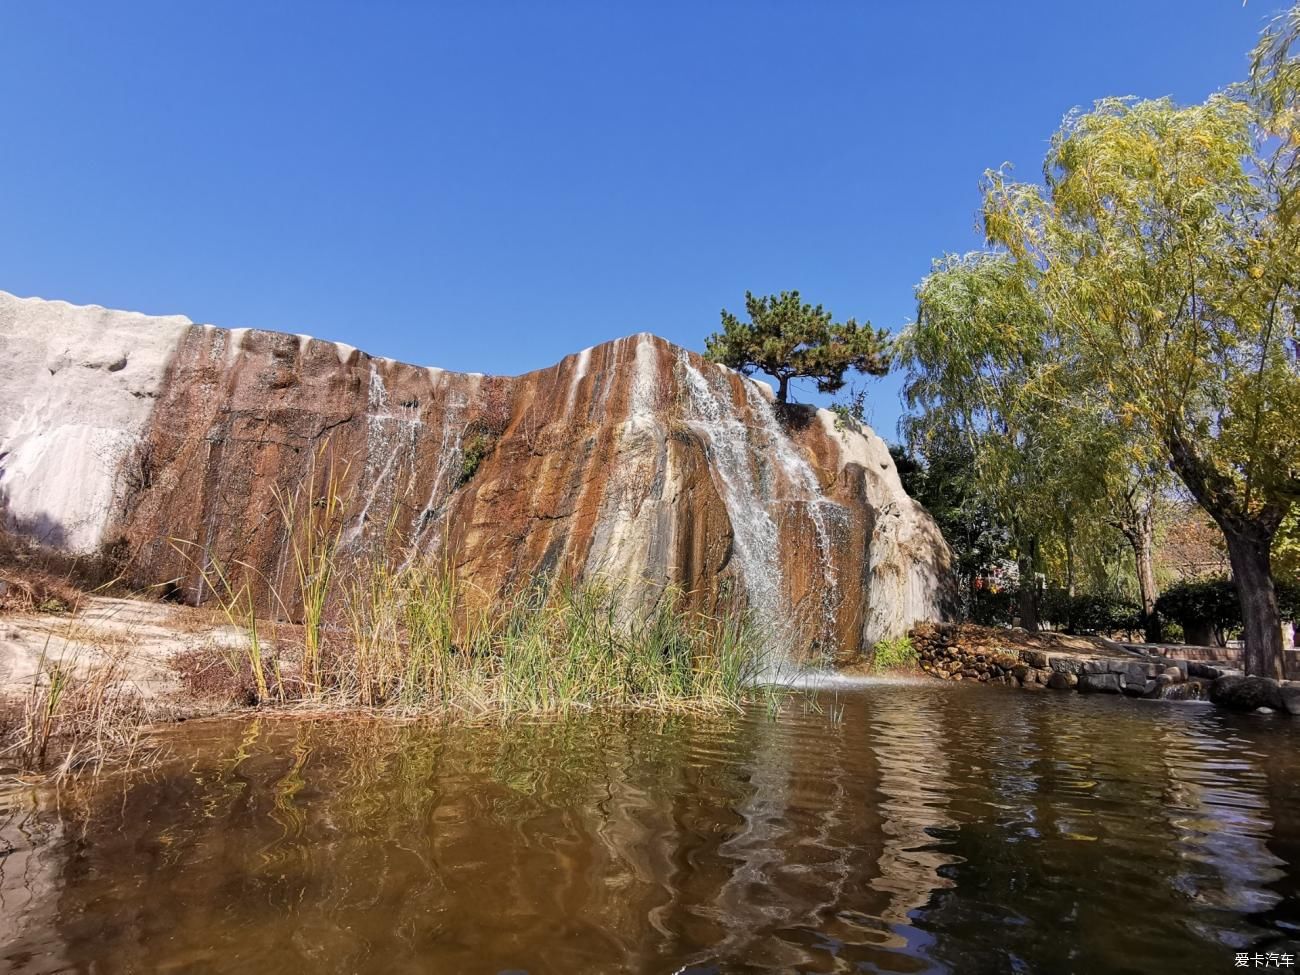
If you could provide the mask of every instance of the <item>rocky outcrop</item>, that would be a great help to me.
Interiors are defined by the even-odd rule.
[[[599,578],[617,586],[628,608],[653,604],[670,585],[704,609],[743,599],[774,642],[805,654],[859,651],[920,621],[941,618],[949,591],[949,552],[931,518],[905,494],[884,443],[869,430],[840,429],[830,412],[797,406],[778,419],[769,388],[646,333],[573,354],[552,367],[512,378],[456,373],[404,364],[305,336],[214,326],[0,294],[0,500],[7,526],[69,553],[116,552],[139,585],[170,584],[194,600],[204,596],[197,564],[214,559],[248,564],[292,601],[281,502],[297,488],[318,499],[330,477],[348,503],[344,550],[443,559],[488,600],[536,579]]]

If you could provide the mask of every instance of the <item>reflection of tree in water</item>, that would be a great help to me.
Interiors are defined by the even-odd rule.
[[[179,760],[136,778],[119,777],[46,797],[27,817],[29,859],[0,861],[0,890],[32,920],[11,951],[61,948],[49,957],[74,968],[333,971],[674,970],[690,964],[739,972],[761,968],[926,970],[1168,968],[1295,920],[1295,870],[1279,875],[1277,861],[1297,862],[1296,755],[1245,723],[1224,727],[1201,711],[1005,694],[944,686],[875,691],[850,698],[841,724],[791,709],[781,716],[598,715],[475,726],[357,720],[198,722],[177,728]]]
[[[949,967],[996,970],[1028,965],[1045,970],[1199,971],[1207,957],[1229,958],[1232,945],[1251,942],[1261,931],[1235,909],[1250,909],[1247,890],[1267,882],[1277,864],[1262,845],[1267,828],[1250,810],[1262,797],[1263,785],[1236,744],[1207,728],[1213,711],[1173,706],[1143,706],[1120,700],[1060,698],[1048,709],[1017,695],[982,696],[946,713],[938,728],[942,751],[971,757],[950,767],[950,812],[956,822],[947,849],[957,859],[945,872],[955,883],[915,917],[919,926],[936,935],[934,955]],[[1041,918],[1053,919],[1044,931]]]

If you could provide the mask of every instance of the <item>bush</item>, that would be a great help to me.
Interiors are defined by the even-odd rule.
[[[983,625],[1010,625],[1014,614],[1013,609],[1017,593],[1010,589],[994,590],[988,587],[972,590],[969,597],[968,616],[971,621]]]
[[[1131,632],[1143,629],[1143,611],[1137,603],[1122,596],[1111,593],[1084,593],[1072,595],[1065,589],[1052,588],[1043,593],[1040,610],[1043,618],[1064,632],[1072,634],[1108,633],[1118,631]]]
[[[874,667],[876,671],[911,669],[918,666],[918,654],[909,636],[904,636],[883,640],[876,643],[873,649]]]
[[[474,476],[482,462],[490,452],[493,446],[493,441],[487,434],[477,430],[468,439],[463,447],[461,465],[457,482],[458,487],[468,483]]]
[[[1206,578],[1194,580],[1183,580],[1165,590],[1156,602],[1156,611],[1161,617],[1175,621],[1185,630],[1194,631],[1210,626],[1221,640],[1227,631],[1239,628],[1242,624],[1240,605],[1234,584],[1226,578]]]
[[[1226,633],[1240,629],[1243,624],[1239,600],[1234,582],[1221,576],[1192,580],[1184,580],[1168,588],[1157,600],[1156,611],[1162,618],[1174,621],[1185,630],[1212,628],[1221,643]],[[1278,580],[1275,585],[1281,618],[1295,621],[1300,614],[1300,587],[1288,581]]]

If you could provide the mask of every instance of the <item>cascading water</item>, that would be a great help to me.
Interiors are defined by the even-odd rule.
[[[592,350],[589,346],[580,352],[574,370],[566,400],[566,415],[572,415],[580,383],[589,372]]]
[[[448,388],[444,402],[436,467],[431,480],[428,499],[411,526],[411,558],[425,550],[430,534],[438,523],[454,491],[463,457],[464,418],[470,400],[463,391]],[[440,384],[449,385],[448,375],[440,370],[430,370],[431,383],[435,388]]]
[[[750,431],[733,410],[729,391],[718,392],[682,350],[678,358],[688,394],[686,423],[703,439],[710,458],[710,468],[731,522],[734,542],[734,554],[751,608],[764,632],[771,635],[772,651],[780,657],[784,669],[788,669],[794,628],[784,608],[778,529],[767,508],[771,499],[771,485],[755,475],[751,462],[755,451]]]
[[[378,501],[392,508],[401,458],[404,452],[409,463],[408,478],[413,480],[417,441],[424,422],[410,408],[403,406],[401,414],[395,414],[391,408],[386,386],[376,364],[371,360],[367,408],[367,438],[366,459],[362,483],[368,486],[358,515],[345,534],[344,544],[352,548],[362,541],[372,506]]]
[[[761,429],[786,478],[790,497],[786,500],[804,505],[814,528],[824,585],[821,593],[822,613],[821,639],[824,653],[833,653],[837,617],[842,601],[833,554],[832,522],[842,525],[847,518],[847,512],[843,507],[824,497],[818,480],[811,467],[792,445],[777,419],[772,405],[753,382],[744,382],[747,404],[760,423]]]

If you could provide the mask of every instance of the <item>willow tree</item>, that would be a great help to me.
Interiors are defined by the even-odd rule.
[[[888,334],[851,318],[838,324],[822,306],[803,303],[799,291],[787,291],[775,296],[757,297],[747,292],[745,297],[748,323],[725,309],[721,310],[722,330],[706,338],[706,355],[712,360],[738,370],[747,375],[759,370],[773,376],[778,382],[777,401],[786,404],[790,379],[802,377],[814,380],[820,393],[834,393],[843,388],[849,368],[872,375],[884,375],[889,369],[890,356]]]
[[[1026,629],[1036,628],[1039,617],[1034,579],[1046,538],[1060,538],[1067,552],[1067,578],[1073,574],[1076,525],[1097,515],[1099,476],[1094,445],[1068,411],[1059,408],[1060,387],[1046,320],[1031,277],[1006,254],[977,253],[940,260],[917,288],[917,316],[899,338],[898,354],[909,370],[903,393],[914,412],[905,424],[912,449],[925,456],[931,443],[964,441],[973,460],[975,489],[993,506],[1010,533],[1020,575],[1019,616]]]
[[[1300,300],[1300,238],[1296,216],[1294,98],[1285,111],[1285,86],[1265,98],[1257,94],[1270,79],[1259,76],[1255,87],[1213,96],[1203,104],[1184,107],[1160,100],[1104,99],[1090,111],[1072,113],[1052,141],[1044,168],[1045,186],[1009,182],[1002,173],[989,173],[984,208],[986,234],[1031,273],[1063,365],[1095,400],[1154,445],[1224,534],[1245,623],[1247,672],[1282,677],[1280,618],[1269,557],[1274,535],[1300,494],[1300,376],[1297,366],[1296,308]]]

